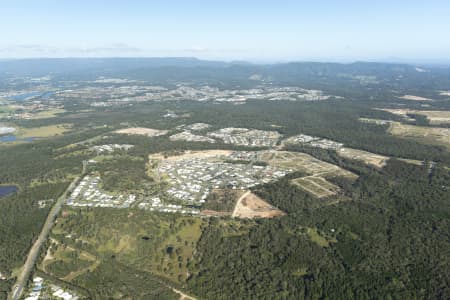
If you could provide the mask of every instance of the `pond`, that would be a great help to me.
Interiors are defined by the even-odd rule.
[[[0,136],[0,143],[3,142],[12,142],[21,141],[30,142],[34,140],[34,137],[23,138],[19,138],[14,135],[3,135],[5,136]]]
[[[17,192],[18,188],[16,186],[12,185],[3,185],[5,186],[0,185],[0,198],[11,194]]]
[[[55,93],[52,91],[47,91],[43,92],[30,92],[16,95],[9,97],[13,100],[19,101],[23,101],[31,99],[31,98],[40,97],[44,99],[49,99]]]

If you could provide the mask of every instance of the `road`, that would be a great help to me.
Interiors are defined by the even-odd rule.
[[[236,203],[235,207],[233,211],[232,216],[233,218],[236,217],[238,207],[239,207],[241,201],[252,192],[250,191],[246,191],[238,200]]]
[[[38,238],[33,245],[30,250],[26,260],[16,281],[14,285],[11,293],[8,299],[12,300],[16,300],[20,299],[27,282],[29,278],[30,274],[34,267],[41,248],[45,242],[54,224],[55,218],[60,213],[61,208],[65,201],[67,196],[75,187],[81,176],[77,176],[71,183],[64,193],[59,197],[49,213],[40,234]],[[86,165],[83,161],[83,174],[85,173]]]
[[[180,295],[180,299],[178,300],[197,300],[197,299],[184,293],[181,291],[174,288],[171,289],[176,293]]]

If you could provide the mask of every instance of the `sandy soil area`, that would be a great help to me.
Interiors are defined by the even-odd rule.
[[[160,130],[148,128],[138,127],[134,127],[136,128],[131,128],[121,129],[114,132],[121,134],[136,135],[142,135],[150,137],[159,136],[167,134],[168,130]]]
[[[410,95],[403,95],[405,96],[397,97],[404,100],[419,101],[432,101],[432,99],[418,96]]]
[[[381,168],[385,166],[387,161],[389,160],[389,157],[372,153],[370,152],[360,150],[349,148],[341,148],[337,153],[338,153],[338,155],[345,158],[359,160],[376,167]]]
[[[285,215],[285,213],[278,209],[272,206],[250,191],[248,191],[241,196],[237,203],[232,215],[233,217],[244,218],[271,218]]]

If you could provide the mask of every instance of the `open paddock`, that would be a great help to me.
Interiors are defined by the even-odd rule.
[[[20,128],[17,133],[16,136],[20,137],[20,138],[43,137],[50,137],[63,134],[68,131],[72,128],[72,124],[57,124],[55,125],[43,126],[39,127],[27,128]]]

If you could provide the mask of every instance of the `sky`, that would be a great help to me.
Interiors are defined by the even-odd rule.
[[[141,1],[131,0],[75,0],[0,0],[0,58],[49,57],[159,57],[186,56],[217,60],[243,60],[256,62],[301,61],[354,61],[359,60],[382,61],[450,61],[450,0],[329,0],[289,1],[279,0],[267,1],[242,0],[210,1],[188,0]]]

